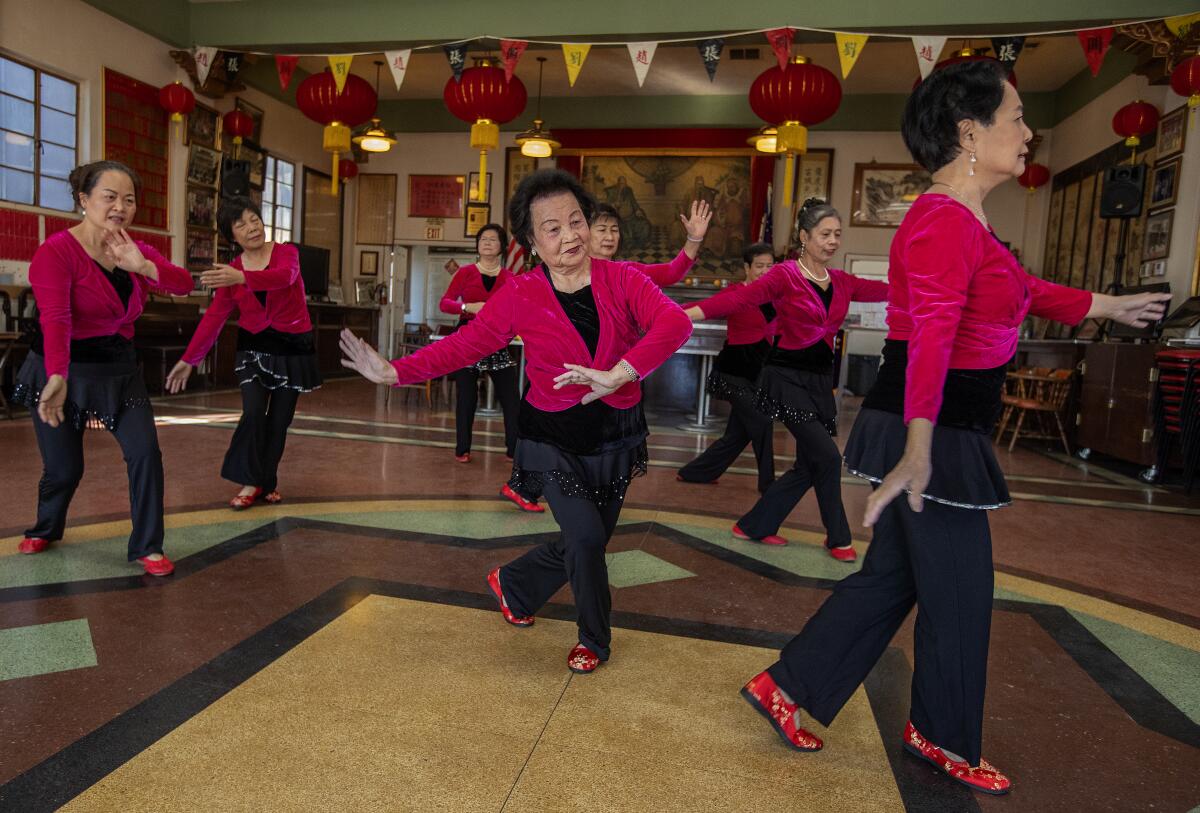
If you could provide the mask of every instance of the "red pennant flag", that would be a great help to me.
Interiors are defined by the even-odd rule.
[[[766,32],[766,36],[777,57],[781,71],[786,67],[790,54],[792,44],[794,37],[794,29],[790,28],[780,28],[771,30]]]
[[[1106,54],[1109,49],[1113,35],[1114,28],[1104,28],[1078,31],[1077,35],[1083,49],[1093,77],[1097,77]]]
[[[510,82],[517,63],[524,51],[527,49],[528,41],[501,39],[501,52],[504,65],[506,80]]]
[[[278,75],[282,91],[287,91],[289,86],[294,72],[297,66],[299,56],[294,56],[275,55],[275,61]]]

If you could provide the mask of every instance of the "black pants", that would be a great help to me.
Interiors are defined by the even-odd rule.
[[[797,456],[793,467],[773,483],[750,511],[739,520],[739,527],[751,537],[758,538],[777,533],[781,525],[811,486],[815,490],[823,525],[827,533],[827,547],[834,548],[851,544],[851,536],[841,497],[841,476],[842,458],[827,430],[817,420],[785,424],[797,443]]]
[[[473,367],[466,367],[451,374],[456,387],[456,455],[463,455],[472,449],[473,424],[478,400],[478,381],[480,373]],[[517,366],[487,371],[493,382],[496,397],[500,404],[503,413],[506,452],[510,457],[514,454],[517,432],[517,424],[520,396],[518,386]]]
[[[951,507],[926,500],[921,513],[911,511],[903,494],[886,507],[877,524],[861,570],[843,579],[801,632],[782,651],[780,660],[768,670],[777,683],[821,724],[828,725],[872,669],[915,603],[917,607],[914,641],[915,659],[909,719],[928,740],[967,759],[971,765],[979,765],[993,588],[991,541],[986,511]]]
[[[605,549],[617,523],[623,501],[614,499],[602,506],[584,498],[566,496],[555,481],[547,479],[544,485],[544,494],[562,532],[555,541],[538,546],[501,568],[500,577],[505,596],[511,609],[518,615],[533,615],[565,584],[569,582],[575,599],[580,642],[606,661],[610,654],[611,632],[610,624],[611,600],[605,556]]]
[[[300,393],[296,390],[284,387],[269,390],[255,379],[241,385],[243,412],[224,459],[221,474],[223,478],[237,484],[262,488],[264,492],[274,491],[278,484],[278,466],[284,450],[288,428],[293,419]]]
[[[687,482],[706,483],[716,480],[731,466],[748,444],[752,444],[758,470],[758,491],[765,494],[775,479],[773,448],[773,421],[754,406],[754,394],[748,391],[738,393],[729,400],[731,411],[724,434],[700,455],[679,470],[680,477]]]
[[[127,409],[121,413],[112,434],[121,447],[128,474],[132,527],[127,554],[128,562],[162,551],[164,532],[163,514],[164,474],[152,410],[147,406]],[[25,531],[25,536],[55,541],[63,537],[69,505],[84,472],[83,429],[76,429],[66,420],[55,429],[41,421],[35,407],[32,411],[32,420],[43,464],[43,474],[39,484],[37,520],[35,526]]]

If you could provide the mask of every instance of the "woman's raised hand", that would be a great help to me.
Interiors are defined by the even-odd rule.
[[[342,366],[355,371],[373,383],[395,385],[398,380],[398,374],[390,362],[381,355],[372,347],[348,329],[343,329],[339,337],[339,344],[344,356],[341,362]]]

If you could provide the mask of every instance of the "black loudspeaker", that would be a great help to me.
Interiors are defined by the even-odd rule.
[[[226,199],[237,197],[249,197],[249,189],[250,161],[225,158],[222,163],[221,178],[221,198]]]
[[[1146,166],[1142,164],[1132,165],[1123,164],[1107,168],[1104,173],[1100,203],[1100,218],[1130,218],[1139,216],[1142,212],[1146,177]]]

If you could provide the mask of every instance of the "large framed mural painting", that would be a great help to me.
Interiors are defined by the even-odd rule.
[[[669,262],[685,245],[686,231],[679,215],[688,215],[693,200],[703,199],[713,207],[713,219],[692,274],[706,276],[732,276],[741,273],[741,254],[750,237],[750,188],[751,156],[748,152],[715,150],[687,152],[594,151],[585,152],[582,157],[582,184],[598,201],[615,206],[621,218],[621,240],[618,258],[647,263]]]

